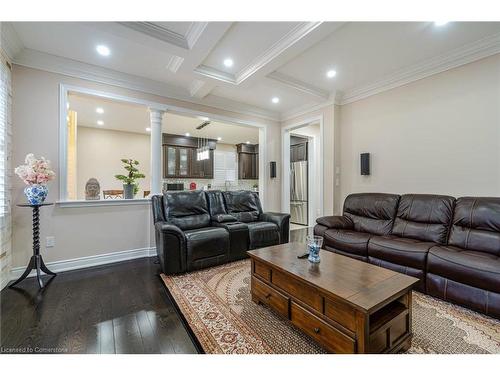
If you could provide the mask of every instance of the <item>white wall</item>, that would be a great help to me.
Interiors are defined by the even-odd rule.
[[[122,158],[131,158],[137,160],[139,164],[138,168],[140,172],[145,174],[146,178],[138,180],[139,188],[136,198],[142,198],[144,189],[150,191],[150,136],[137,133],[102,129],[88,127],[78,126],[77,131],[77,199],[85,200],[85,185],[89,178],[95,178],[99,181],[101,189],[101,199],[103,199],[102,190],[123,189],[123,183],[114,177],[117,174],[125,174],[127,173],[123,167]]]
[[[259,123],[267,127],[268,133],[265,149],[269,160],[279,160],[280,151],[280,130],[279,123],[190,103],[135,91],[14,65],[13,78],[13,166],[21,165],[26,154],[32,152],[38,156],[42,155],[50,159],[55,170],[58,171],[59,87],[60,83],[176,106],[209,113],[213,115],[228,116]],[[41,208],[41,253],[48,262],[102,254],[125,250],[145,248],[154,246],[154,239],[151,222],[151,214],[149,204],[112,207],[63,208],[59,206]],[[13,207],[13,267],[25,266],[31,254],[31,213],[29,209]],[[280,210],[280,179],[269,180],[269,164],[266,163],[266,180],[268,181],[265,199],[267,210]],[[14,177],[13,184],[13,204],[24,201],[22,181]],[[49,186],[49,195],[47,201],[54,202],[59,198],[59,181],[57,177]],[[56,247],[45,249],[45,236],[56,236]]]
[[[435,193],[455,196],[474,195],[500,196],[500,55],[496,55],[347,105],[340,106],[341,190],[342,200],[351,192]],[[360,176],[360,159],[361,152],[369,152],[371,156],[371,176]]]

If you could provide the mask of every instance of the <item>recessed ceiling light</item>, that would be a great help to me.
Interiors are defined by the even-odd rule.
[[[184,136],[189,137],[190,135],[190,133],[188,132],[184,134],[186,135]]]
[[[277,97],[273,97],[272,99],[272,103],[276,103],[275,104],[279,103],[280,99]]]
[[[223,139],[221,137],[217,137],[217,140],[220,141]]]
[[[96,48],[96,50],[100,55],[105,56],[109,56],[110,54],[110,50],[107,46],[103,45],[98,45]]]
[[[148,126],[145,130],[148,132],[152,131],[151,130],[150,126],[149,128]]]
[[[337,72],[334,70],[329,70],[327,73],[327,77],[330,78],[332,78],[336,76]]]
[[[102,120],[98,120],[97,123],[97,125],[101,126],[105,124],[104,123]]]
[[[246,144],[250,144],[250,141],[246,141]]]
[[[449,21],[435,21],[434,24],[435,26],[440,27],[445,25],[449,23]]]
[[[233,61],[231,58],[226,58],[223,63],[225,63],[223,64],[227,67],[232,67],[234,62]]]
[[[97,109],[96,107],[96,112],[99,114],[103,114],[104,112],[103,108],[99,107]]]

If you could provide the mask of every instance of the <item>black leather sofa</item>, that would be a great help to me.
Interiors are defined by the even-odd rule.
[[[418,194],[401,195],[376,193],[350,194],[344,202],[343,215],[318,218],[314,233],[324,237],[324,249],[365,261],[419,278],[418,290],[442,299],[456,303],[495,317],[500,317],[500,198],[465,197],[456,199],[450,196]]]
[[[155,230],[156,248],[162,270],[166,274],[172,274],[195,270],[245,258],[247,250],[289,242],[289,221],[290,215],[270,212],[264,213],[257,193],[249,191],[181,191],[152,196],[152,207]]]

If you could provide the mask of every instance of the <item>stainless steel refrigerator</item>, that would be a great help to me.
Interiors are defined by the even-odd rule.
[[[303,225],[308,225],[308,161],[298,161],[290,163],[290,211],[291,217],[290,222]]]

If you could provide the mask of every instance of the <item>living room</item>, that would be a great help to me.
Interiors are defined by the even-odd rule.
[[[408,13],[361,18],[352,9],[339,19],[310,22],[296,20],[325,18],[319,14],[240,20],[229,13],[223,23],[219,17],[165,17],[168,21],[152,21],[156,16],[107,15],[97,23],[91,16],[75,22],[50,22],[51,17],[7,17],[0,23],[2,60],[1,173],[1,354],[35,353],[86,354],[369,354],[451,354],[478,364],[471,354],[500,354],[500,22],[489,15],[468,16],[469,9],[457,7],[465,14],[439,13],[430,8],[413,20]],[[71,20],[62,12],[58,20]],[[486,364],[499,356],[487,356]]]

